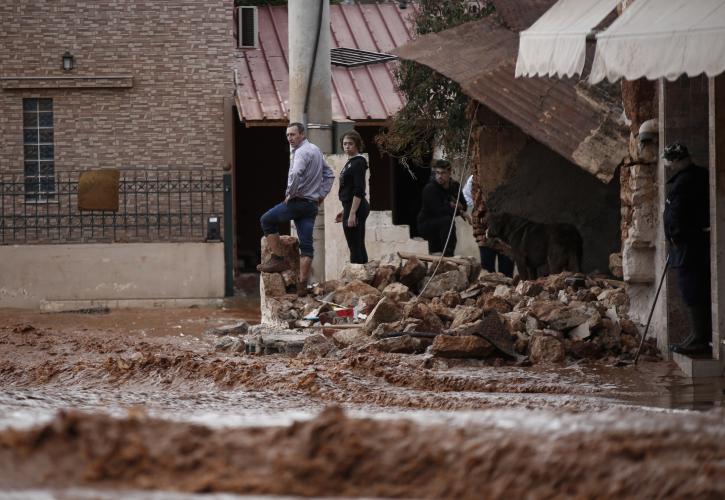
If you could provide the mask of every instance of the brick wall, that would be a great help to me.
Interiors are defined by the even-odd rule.
[[[143,1],[139,0],[53,1],[25,0],[21,2],[0,2],[0,78],[0,126],[0,173],[23,173],[22,124],[22,98],[27,97],[53,97],[56,171],[84,169],[98,167],[126,168],[201,167],[221,170],[224,162],[223,98],[232,96],[233,89],[232,61],[235,55],[231,0],[209,0]],[[93,80],[45,81],[36,86],[57,88],[16,88],[28,82],[9,82],[8,77],[29,77],[104,76],[131,75],[132,87],[107,88],[108,81],[99,80],[95,89]],[[68,73],[61,70],[61,57],[68,49],[75,57],[75,69]],[[83,88],[58,88],[79,83]]]

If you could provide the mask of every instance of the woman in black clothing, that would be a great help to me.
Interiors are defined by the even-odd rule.
[[[359,133],[354,130],[345,134],[341,140],[342,148],[349,158],[339,175],[339,198],[343,206],[343,211],[337,214],[335,222],[342,222],[345,236],[350,252],[350,263],[364,264],[368,262],[368,257],[365,245],[365,223],[370,211],[369,204],[365,197],[367,161],[361,154],[363,148],[362,139]]]

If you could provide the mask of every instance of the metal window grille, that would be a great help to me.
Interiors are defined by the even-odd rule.
[[[0,174],[0,244],[94,243],[99,242],[142,242],[205,241],[208,216],[219,216],[221,228],[225,222],[223,218],[224,196],[222,173],[199,168],[190,170],[122,170],[119,186],[119,211],[78,211],[78,180],[81,172],[56,172],[54,198],[44,203],[26,203],[26,178],[18,174]]]
[[[51,200],[55,198],[53,102],[51,98],[25,98],[23,102],[23,134],[24,154],[25,200],[31,202],[41,202]]]

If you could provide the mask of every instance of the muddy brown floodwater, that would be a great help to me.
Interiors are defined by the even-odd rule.
[[[715,498],[725,497],[725,434],[722,379],[692,382],[666,362],[647,362],[635,367],[618,368],[595,362],[555,367],[492,366],[487,362],[440,361],[428,357],[341,349],[333,358],[291,358],[280,355],[256,356],[214,351],[214,340],[204,330],[240,319],[259,321],[258,302],[241,299],[221,309],[114,310],[105,314],[45,314],[15,310],[0,310],[0,498],[111,498],[234,498],[245,495],[454,498],[640,497]]]

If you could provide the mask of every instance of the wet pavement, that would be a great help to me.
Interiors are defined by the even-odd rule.
[[[492,434],[492,446],[507,449],[506,436],[516,436],[541,452],[543,441],[587,438],[611,444],[616,439],[641,439],[643,450],[655,449],[653,434],[674,435],[689,426],[697,430],[682,437],[679,446],[696,461],[703,460],[719,472],[725,465],[725,424],[725,380],[686,379],[672,363],[647,361],[636,366],[618,367],[592,362],[553,367],[492,366],[484,362],[434,361],[428,357],[348,351],[333,359],[304,359],[281,356],[249,356],[215,351],[213,336],[203,334],[207,329],[243,319],[253,323],[259,320],[258,303],[251,299],[238,299],[221,309],[121,310],[98,314],[45,314],[16,310],[0,310],[0,463],[16,464],[13,453],[29,453],[21,443],[44,425],[46,437],[67,427],[97,432],[94,419],[68,417],[66,411],[78,411],[114,417],[120,425],[139,425],[141,434],[158,425],[158,435],[178,433],[185,425],[198,425],[212,433],[237,433],[240,445],[265,432],[290,432],[303,422],[315,428],[328,407],[344,411],[343,436],[362,425],[372,425],[379,433],[393,427],[415,443],[434,428],[445,442],[473,429]],[[170,490],[194,491],[197,486],[167,487],[164,483],[133,478],[114,482],[107,497],[95,496],[94,482],[81,478],[68,485],[49,472],[44,480],[28,479],[21,468],[11,477],[0,474],[0,498],[86,498],[196,498]],[[339,494],[330,478],[309,490],[265,484],[258,488],[217,477],[206,491],[300,495]],[[353,496],[375,494],[386,496],[431,496],[425,492],[456,491],[389,486],[378,490],[362,486],[345,491]],[[43,451],[32,445],[41,462],[51,457],[55,446],[72,448],[85,434],[79,430],[57,436],[58,443]],[[700,440],[719,443],[703,457],[699,455]],[[679,470],[675,459],[661,463],[663,470]],[[125,490],[139,488],[156,491],[153,497]],[[226,455],[222,448],[210,446],[208,453]],[[161,471],[173,479],[173,470],[157,464]],[[98,429],[108,429],[109,423],[98,423]],[[571,452],[562,444],[562,457]],[[275,450],[274,439],[264,445]],[[722,483],[713,483],[718,494]],[[462,490],[463,497],[476,490]],[[233,495],[212,498],[244,498]]]

